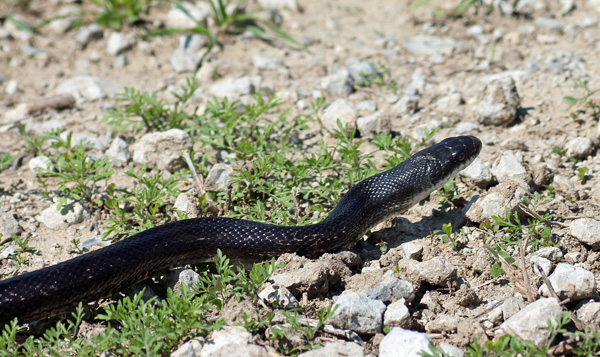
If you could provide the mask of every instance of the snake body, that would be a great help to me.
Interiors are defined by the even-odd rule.
[[[0,282],[0,323],[5,323],[16,317],[22,322],[55,315],[69,310],[81,301],[88,302],[108,296],[119,289],[178,266],[200,262],[215,256],[218,248],[231,259],[256,260],[293,252],[310,257],[352,246],[373,226],[399,214],[426,197],[459,171],[467,167],[479,153],[482,145],[479,139],[471,136],[461,136],[447,139],[419,152],[393,168],[359,182],[346,193],[332,212],[320,223],[303,226],[278,226],[237,219],[221,217],[205,217],[172,222],[138,233],[111,245],[52,266],[11,278]]]

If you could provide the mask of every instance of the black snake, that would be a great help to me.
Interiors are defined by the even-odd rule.
[[[206,217],[173,222],[141,232],[111,245],[52,266],[11,278],[0,282],[0,323],[5,323],[18,316],[20,322],[42,318],[67,311],[81,301],[87,302],[108,296],[119,289],[175,267],[198,262],[214,257],[218,248],[231,258],[256,260],[291,252],[310,257],[352,246],[373,226],[399,214],[424,198],[458,172],[468,166],[480,152],[482,145],[480,140],[471,136],[461,136],[447,139],[419,152],[393,168],[359,182],[346,193],[332,212],[320,223],[303,226],[278,226],[224,217]]]

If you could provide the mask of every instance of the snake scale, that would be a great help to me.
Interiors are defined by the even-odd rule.
[[[88,302],[109,296],[120,289],[178,266],[205,261],[214,256],[219,248],[231,259],[256,260],[293,252],[309,257],[354,246],[368,230],[379,223],[396,216],[423,199],[472,162],[482,149],[481,141],[472,135],[446,139],[417,153],[393,168],[359,182],[346,193],[332,212],[320,223],[302,226],[280,226],[224,217],[205,217],[178,221],[158,226],[136,234],[111,245],[46,268],[26,273],[0,282],[0,323],[5,323],[16,317],[22,322],[43,318],[68,311],[81,301]]]

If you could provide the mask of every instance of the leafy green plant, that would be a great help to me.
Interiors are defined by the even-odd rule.
[[[120,93],[115,96],[116,103],[124,103],[108,111],[104,119],[107,123],[113,127],[113,131],[121,132],[131,127],[138,131],[144,128],[149,131],[160,131],[177,128],[180,129],[184,128],[185,122],[191,120],[192,115],[187,113],[184,109],[189,101],[200,86],[200,84],[196,77],[186,78],[186,83],[180,87],[180,91],[172,93],[177,100],[173,105],[167,103],[163,100],[157,98],[157,91],[150,94],[145,92],[126,87],[123,93]]]
[[[315,337],[317,332],[325,325],[326,320],[334,314],[338,306],[333,304],[325,308],[320,309],[317,314],[317,322],[315,327],[308,323],[301,322],[301,315],[296,311],[281,311],[285,318],[288,325],[279,324],[272,327],[272,339],[280,341],[279,348],[281,353],[294,355],[306,350],[310,350],[322,346],[311,343]],[[286,343],[280,343],[286,340],[284,337],[294,331],[298,331],[302,334],[307,343],[300,348],[294,347],[290,349]]]
[[[21,239],[21,237],[15,234],[11,234],[11,239],[16,243],[18,247],[14,249],[14,253],[12,256],[13,263],[18,270],[24,265],[28,265],[29,263],[28,257],[27,253],[35,252],[35,248],[29,245],[29,238]]]
[[[257,293],[260,286],[273,274],[275,270],[283,267],[283,264],[276,264],[274,259],[258,264],[254,264],[248,276],[243,269],[239,268],[235,270],[229,259],[219,250],[213,261],[217,273],[213,274],[206,271],[200,276],[200,284],[196,289],[199,294],[201,300],[210,304],[219,310],[221,309],[224,303],[232,297],[239,301],[245,296],[253,296]]]
[[[377,70],[378,75],[372,79],[372,83],[386,88],[388,91],[395,92],[398,90],[398,85],[397,81],[392,78],[390,69],[383,63],[379,61],[378,66],[378,72]]]
[[[176,188],[178,177],[175,173],[166,180],[161,173],[149,176],[145,175],[147,168],[143,165],[138,169],[130,168],[125,174],[135,179],[138,183],[133,190],[117,189],[115,184],[111,183],[108,187],[107,193],[109,197],[104,203],[107,208],[111,210],[111,217],[107,218],[108,223],[104,228],[104,237],[112,236],[114,240],[151,228],[158,224],[163,223],[166,209],[166,197],[177,197],[180,191]]]
[[[106,157],[99,160],[92,159],[86,152],[86,148],[82,145],[76,145],[68,151],[63,153],[58,154],[54,166],[56,171],[45,171],[41,174],[46,177],[55,177],[59,179],[58,186],[65,195],[58,199],[58,210],[68,204],[68,199],[72,198],[78,201],[83,200],[101,206],[101,201],[93,200],[93,194],[99,181],[107,179],[115,172],[111,168],[111,163]],[[67,141],[70,142],[71,132]]]
[[[582,167],[578,168],[577,176],[582,184],[585,184],[588,179],[589,179],[589,175],[587,175],[587,173],[589,169],[586,167]]]
[[[455,179],[450,179],[441,187],[436,191],[436,195],[442,197],[439,203],[441,207],[441,212],[446,212],[450,208],[454,206],[453,202],[460,197],[459,196],[454,180]]]
[[[133,24],[141,20],[140,14],[146,7],[150,0],[91,0],[95,5],[101,8],[101,12],[95,17],[95,22],[102,26],[112,28],[120,27],[124,24]]]
[[[2,171],[7,168],[15,161],[17,157],[15,156],[13,156],[7,153],[3,153],[5,154],[0,155],[0,171]]]
[[[600,90],[599,89],[591,90],[588,86],[588,81],[584,81],[577,77],[574,81],[575,88],[582,89],[585,91],[584,95],[580,97],[566,96],[562,98],[569,103],[568,111],[569,110],[576,105],[580,104],[589,105],[596,104],[591,101],[588,101],[590,97]]]
[[[176,29],[170,28],[157,30],[149,32],[146,36],[161,36],[182,33],[186,33],[201,34],[209,38],[209,44],[205,53],[202,59],[209,54],[213,47],[219,43],[219,38],[227,34],[235,34],[247,31],[251,33],[257,38],[266,42],[272,42],[276,39],[279,38],[297,47],[303,47],[300,43],[291,36],[274,25],[266,21],[260,20],[255,16],[244,11],[245,0],[234,5],[230,1],[218,0],[208,0],[213,12],[212,17],[214,24],[214,28],[209,27],[206,23],[199,21],[192,16],[181,0],[174,0],[176,7],[195,23],[195,27],[183,29]],[[267,27],[276,37],[271,36],[263,27]]]
[[[449,243],[452,249],[456,251],[460,250],[462,245],[459,241],[458,238],[458,232],[452,232],[452,224],[450,223],[446,223],[442,225],[442,230],[445,234],[441,236],[444,243]],[[437,231],[433,233],[436,233],[440,231]]]

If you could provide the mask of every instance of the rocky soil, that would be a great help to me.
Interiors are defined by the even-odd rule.
[[[122,141],[102,118],[125,86],[155,92],[167,101],[173,101],[172,91],[194,74],[202,85],[192,100],[201,108],[215,96],[250,102],[252,93],[276,93],[293,115],[312,113],[308,104],[323,95],[326,106],[321,115],[324,129],[334,129],[336,119],[356,127],[364,140],[381,131],[421,139],[429,129],[439,129],[432,141],[458,135],[476,135],[485,144],[478,160],[455,181],[462,204],[446,212],[439,211],[439,195],[425,201],[351,252],[328,254],[315,261],[289,254],[280,258],[287,266],[276,274],[268,288],[292,293],[280,298],[292,305],[323,307],[334,301],[340,306],[330,320],[324,349],[314,355],[411,355],[433,343],[456,357],[474,340],[489,341],[507,333],[542,345],[548,341],[547,321],[564,311],[573,312],[576,328],[599,328],[600,306],[597,284],[600,278],[600,205],[598,97],[592,90],[600,88],[600,3],[596,1],[517,1],[515,6],[503,1],[468,10],[462,17],[450,17],[458,2],[433,1],[420,5],[396,1],[268,1],[248,2],[247,9],[263,19],[276,18],[283,29],[307,47],[299,51],[278,40],[272,46],[246,33],[228,36],[200,63],[207,42],[201,36],[140,37],[146,28],[130,26],[117,31],[91,25],[76,26],[71,17],[56,20],[32,33],[18,29],[5,15],[0,27],[0,152],[18,156],[12,166],[0,172],[1,278],[51,265],[81,254],[71,242],[77,238],[88,250],[103,245],[100,230],[106,217],[95,215],[79,204],[70,212],[61,212],[43,196],[33,168],[45,164],[25,150],[24,137],[56,128],[94,143],[96,155],[127,165],[148,163],[156,170],[174,171],[173,157],[160,156],[175,145],[206,151],[176,132],[133,138],[133,142]],[[503,236],[479,225],[509,211],[521,215],[523,224],[536,215],[553,215],[536,233],[550,227],[539,246],[519,249],[518,244],[507,249],[517,262],[503,265],[504,274],[492,278],[490,267],[499,261],[484,245],[494,246]],[[20,7],[17,2],[5,1],[0,5],[0,14],[11,14],[32,25],[56,16],[91,11],[91,4],[56,0]],[[180,24],[182,15],[169,6],[154,6],[143,16],[147,29]],[[18,244],[6,238],[15,233],[27,238],[36,251],[25,268],[16,266],[12,257]],[[212,341],[231,341],[234,334],[243,347],[258,353],[250,334],[241,327],[228,327]],[[455,243],[432,233],[448,221],[459,234]],[[333,142],[316,120],[309,125],[318,140]],[[361,82],[367,75],[386,72],[384,85]],[[178,353],[202,349],[203,342],[191,340]],[[384,254],[372,254],[376,242],[388,241]],[[116,177],[125,178],[123,166],[115,166]],[[214,343],[204,346],[214,352],[220,347]],[[283,109],[266,114],[276,119]],[[564,97],[579,99],[572,107]],[[575,86],[585,82],[590,91]]]

